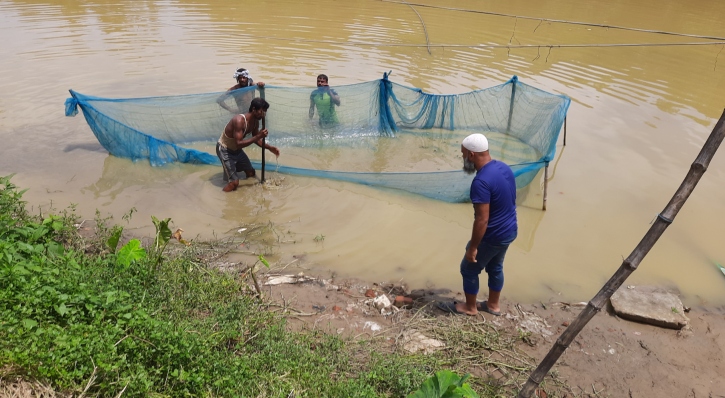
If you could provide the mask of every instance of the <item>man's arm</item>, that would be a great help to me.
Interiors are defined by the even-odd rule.
[[[310,96],[310,100],[309,117],[310,119],[314,117],[315,108],[314,99],[313,101],[314,91]]]
[[[280,153],[279,149],[277,147],[270,145],[265,142],[264,146],[263,147],[261,143],[261,139],[260,139],[255,142],[258,146],[259,146],[268,150],[278,157]],[[263,131],[267,132],[266,128]]]
[[[328,88],[328,92],[331,98],[331,100],[335,105],[340,106],[341,102],[340,100],[340,96],[334,90],[330,88]]]
[[[256,133],[258,131],[255,136],[260,136],[253,142],[257,145],[263,148],[271,151],[275,156],[279,156],[280,153],[278,148],[268,144],[265,142],[264,147],[262,144],[262,139],[268,136],[268,129],[263,129],[259,132],[259,122],[255,121],[253,125],[253,129]]]
[[[489,219],[490,205],[489,203],[483,204],[477,203],[473,205],[474,207],[474,220],[471,238],[468,248],[465,255],[467,261],[472,262],[476,262],[477,248],[483,237],[486,231]]]
[[[267,131],[266,129],[259,131],[256,128],[253,135],[249,139],[244,139],[246,123],[243,122],[243,117],[240,115],[235,115],[231,121],[232,134],[238,146],[242,148],[246,147],[258,141],[267,136]]]

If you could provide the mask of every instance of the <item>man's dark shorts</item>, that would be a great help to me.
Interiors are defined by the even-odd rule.
[[[217,143],[216,148],[216,152],[222,164],[224,171],[224,181],[233,181],[247,178],[245,173],[241,179],[237,172],[245,172],[249,171],[254,172],[252,165],[248,157],[243,150],[233,151]]]

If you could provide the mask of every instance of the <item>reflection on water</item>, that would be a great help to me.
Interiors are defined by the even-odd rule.
[[[512,49],[432,47],[429,55],[421,23],[408,5],[382,2],[297,2],[286,0],[240,4],[229,0],[210,2],[11,1],[0,2],[0,38],[4,55],[0,59],[0,174],[16,173],[15,182],[30,187],[26,197],[32,204],[73,203],[88,217],[96,208],[118,216],[136,206],[139,232],[150,229],[149,214],[171,218],[185,229],[206,236],[221,234],[245,222],[272,222],[288,226],[299,238],[274,254],[279,259],[306,252],[312,265],[373,280],[404,279],[415,285],[433,284],[459,290],[457,267],[473,222],[471,205],[444,204],[408,195],[344,183],[288,176],[278,191],[251,185],[229,196],[220,193],[220,170],[207,166],[174,166],[159,168],[109,157],[97,150],[96,141],[82,119],[63,118],[63,103],[69,88],[103,97],[135,97],[221,91],[234,84],[230,74],[237,67],[249,68],[255,80],[278,86],[312,87],[318,73],[326,73],[335,86],[373,80],[392,69],[391,80],[434,93],[458,93],[503,83],[513,75],[534,86],[571,97],[566,154],[560,158],[549,186],[548,212],[540,212],[542,189],[536,182],[521,194],[519,213],[521,232],[508,256],[506,296],[533,302],[559,296],[587,300],[620,264],[676,189],[724,106],[725,54],[721,46],[549,49]],[[687,205],[632,278],[632,283],[676,284],[691,304],[724,302],[721,293],[725,282],[711,264],[725,261],[722,220],[725,208],[725,156],[717,155]],[[515,1],[495,3],[437,0],[429,4],[545,18],[572,20],[724,37],[725,1],[595,1],[584,4],[573,0]],[[675,43],[692,39],[418,7],[432,44],[500,44]],[[438,170],[459,167],[457,145],[402,135],[400,140],[376,140],[361,152],[352,148],[316,153],[300,148],[285,153],[279,161],[350,170],[371,163],[376,171],[389,168]],[[441,155],[431,160],[406,149],[416,145],[434,148]],[[327,236],[323,246],[311,241],[318,233]]]

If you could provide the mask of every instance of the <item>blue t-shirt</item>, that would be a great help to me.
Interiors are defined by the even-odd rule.
[[[508,239],[517,232],[516,199],[516,185],[514,176],[510,167],[504,163],[496,160],[491,160],[477,172],[471,186],[470,197],[473,204],[490,204],[488,225],[482,241],[490,243],[502,243]]]

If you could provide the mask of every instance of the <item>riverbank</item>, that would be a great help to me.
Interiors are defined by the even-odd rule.
[[[268,245],[262,233],[211,241],[186,241],[179,231],[172,235],[166,220],[156,220],[157,236],[139,237],[121,235],[122,227],[97,216],[95,222],[78,222],[71,209],[36,216],[26,213],[19,190],[4,177],[0,186],[0,279],[5,287],[0,293],[0,397],[44,392],[48,396],[92,395],[109,396],[162,394],[169,397],[182,394],[220,396],[407,396],[440,369],[473,375],[468,381],[481,397],[512,396],[581,307],[578,303],[548,302],[524,305],[504,300],[502,317],[483,314],[473,317],[443,314],[434,303],[462,298],[459,292],[434,288],[411,290],[406,285],[345,279],[305,269],[304,259],[265,267],[257,249]],[[539,397],[574,397],[723,396],[723,363],[725,308],[691,308],[689,330],[673,331],[625,321],[606,313],[598,314],[579,336],[541,386]],[[245,261],[230,258],[241,247],[257,256]]]
[[[725,397],[725,363],[723,359],[725,351],[725,307],[699,307],[688,310],[690,325],[682,330],[666,329],[625,320],[616,316],[610,308],[594,317],[561,358],[554,369],[557,388],[546,389],[549,396],[590,397]],[[298,276],[291,274],[285,279],[271,272],[270,281],[288,281],[264,286],[264,293],[280,306],[290,308],[290,325],[297,329],[321,330],[327,333],[348,335],[357,338],[388,340],[396,350],[406,351],[405,334],[418,331],[416,319],[430,318],[464,324],[475,324],[503,334],[518,335],[522,343],[517,345],[527,365],[536,365],[546,354],[556,339],[583,308],[585,303],[542,302],[534,304],[521,304],[503,300],[503,315],[498,317],[483,313],[473,317],[445,314],[434,306],[436,302],[462,299],[461,293],[446,290],[428,289],[409,291],[404,285],[335,279],[332,275]],[[491,351],[481,349],[469,355],[481,355],[468,369],[475,377],[487,380],[500,378],[507,374],[507,366],[492,366]],[[365,294],[376,297],[387,296],[392,302],[396,296],[404,295],[414,298],[412,305],[404,305],[402,309],[393,308],[382,314]],[[447,344],[456,345],[456,341],[448,340]],[[441,337],[434,332],[428,337]],[[297,310],[305,316],[295,316]]]

